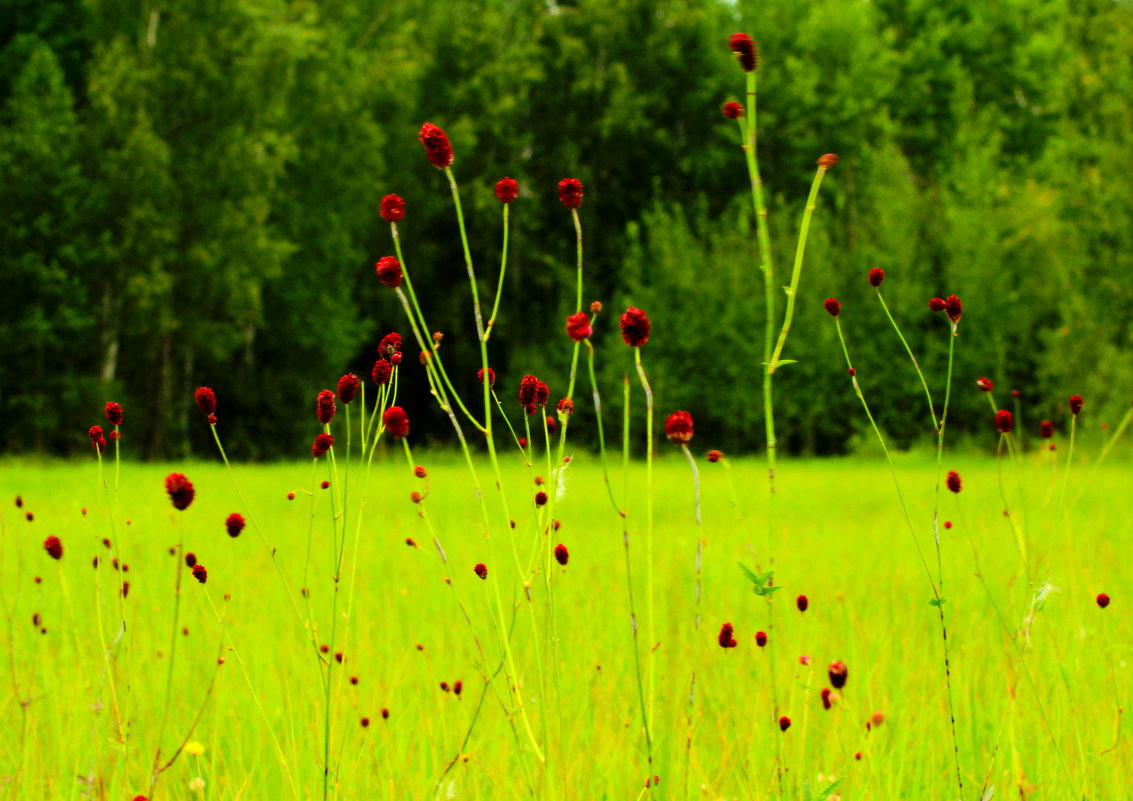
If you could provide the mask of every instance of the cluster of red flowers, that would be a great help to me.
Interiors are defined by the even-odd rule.
[[[962,313],[962,301],[954,294],[942,299],[938,297],[931,298],[928,303],[930,310],[937,312],[944,311],[947,315],[953,324],[959,323]]]
[[[739,119],[745,115],[744,107],[739,102],[731,101],[723,104],[721,109],[723,116],[729,119]]]
[[[836,317],[840,314],[841,306],[839,301],[835,298],[827,298],[824,302],[824,308],[831,316]]]
[[[534,415],[540,407],[546,406],[549,396],[549,387],[533,375],[525,375],[521,380],[518,395],[521,404],[528,415]]]
[[[754,71],[758,66],[758,48],[753,39],[747,33],[737,32],[730,37],[729,46],[744,70],[748,72]]]
[[[489,387],[494,387],[496,379],[496,374],[494,369],[489,367],[488,370],[488,377]],[[482,385],[484,380],[484,370],[482,368],[477,370],[477,379]]]
[[[215,415],[217,404],[215,392],[211,388],[205,387],[199,387],[195,393],[195,399],[198,406],[202,413],[207,417],[211,417]]]
[[[487,566],[482,563],[477,563],[474,567],[474,572],[481,580],[485,580],[488,572]]]
[[[868,282],[872,287],[877,288],[882,284],[885,274],[883,270],[879,268],[872,268],[868,274]]]
[[[984,377],[979,377],[976,382],[979,389],[985,392],[989,392],[993,391],[994,386],[991,379]]]
[[[53,559],[57,560],[61,559],[63,552],[63,547],[60,539],[53,535],[46,538],[43,545],[44,549]]]
[[[93,447],[100,453],[104,452],[106,447],[107,442],[104,435],[102,427],[97,425],[91,427],[88,432],[89,439]]]
[[[197,564],[192,567],[192,575],[199,583],[203,584],[207,582],[207,570],[202,564]]]
[[[831,663],[828,669],[828,679],[835,689],[842,689],[846,683],[848,678],[848,669],[844,662],[839,660]]]
[[[734,628],[730,622],[726,622],[722,626],[718,635],[718,642],[721,647],[726,648],[734,648],[739,644],[734,637]]]
[[[388,383],[392,374],[392,366],[390,362],[383,358],[379,358],[374,364],[371,373],[371,377],[376,385],[382,386]]]
[[[1068,402],[1070,412],[1077,417],[1084,405],[1084,399],[1078,395],[1071,395]]]

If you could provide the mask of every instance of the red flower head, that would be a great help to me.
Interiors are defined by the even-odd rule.
[[[494,369],[489,367],[488,372],[489,387],[494,387],[496,379],[496,374]],[[484,378],[484,374],[483,367],[477,371],[477,378],[480,383],[483,384]]]
[[[1053,436],[1054,428],[1050,420],[1043,420],[1040,424],[1040,438],[1045,439],[1049,439]]]
[[[824,709],[828,710],[832,708],[833,692],[828,688],[823,688],[821,692],[821,697]]]
[[[723,452],[718,450],[713,449],[708,452],[706,457],[708,462],[712,463],[716,463],[723,460],[724,456]]]
[[[788,730],[791,724],[790,718],[786,716],[781,716],[779,719],[779,728],[784,732]]]
[[[316,459],[325,455],[334,444],[334,437],[325,433],[320,433],[314,438],[311,449],[312,457]]]
[[[45,540],[43,545],[44,549],[53,559],[57,560],[61,559],[63,552],[63,547],[59,538],[55,536],[48,536]]]
[[[825,170],[831,169],[838,163],[839,159],[838,155],[833,153],[828,153],[819,157],[816,162],[819,167]]]
[[[191,552],[185,554],[184,559],[186,566],[190,568],[194,567],[197,563],[197,558],[195,554]]]
[[[549,389],[546,384],[540,381],[534,375],[526,375],[521,379],[518,397],[528,415],[534,415],[539,407],[546,404],[549,394]]]
[[[192,569],[192,575],[199,583],[204,584],[206,583],[208,574],[206,568],[201,564],[196,564]]]
[[[589,318],[585,313],[580,311],[568,317],[566,323],[566,331],[569,337],[576,342],[580,342],[591,337],[593,333]]]
[[[742,117],[746,114],[744,108],[740,103],[733,101],[724,103],[721,109],[723,116],[729,119],[737,119]]]
[[[380,214],[383,219],[388,222],[395,222],[404,218],[405,212],[405,202],[401,197],[395,194],[390,194],[382,198],[380,205]]]
[[[871,286],[875,288],[879,287],[883,282],[885,275],[884,271],[879,268],[872,268],[868,274],[868,281]]]
[[[560,202],[567,208],[576,209],[580,207],[583,199],[583,187],[580,181],[574,178],[563,178],[558,184],[558,189]]]
[[[603,308],[603,302],[596,300],[591,302],[590,306],[590,310],[592,314],[597,314],[601,312]]]
[[[371,376],[374,383],[380,386],[387,384],[392,374],[392,366],[385,358],[376,360],[371,371]]]
[[[121,405],[115,402],[107,402],[105,406],[105,415],[108,421],[113,425],[118,426],[122,424],[123,418],[123,411]]]
[[[393,289],[401,286],[403,279],[402,269],[400,263],[395,257],[389,256],[384,256],[375,265],[377,277],[385,287]]]
[[[804,594],[800,594],[796,600],[796,604],[799,612],[803,612],[807,611],[809,604],[808,597]]]
[[[954,294],[945,299],[945,310],[947,315],[953,324],[959,323],[962,313],[962,305],[961,300]]]
[[[537,507],[541,507],[545,505],[548,500],[548,494],[544,491],[540,490],[535,494],[534,498],[534,502]]]
[[[935,297],[928,300],[928,306],[930,310],[936,312],[943,311],[946,307],[946,303],[944,299]]]
[[[228,535],[233,538],[237,538],[245,527],[245,520],[241,514],[237,513],[232,513],[227,518],[225,524]]]
[[[337,386],[337,390],[338,398],[345,404],[351,403],[358,391],[360,382],[357,375],[351,373],[340,377]]]
[[[547,415],[545,419],[548,431],[553,436],[557,431],[557,421],[552,415]]]
[[[185,475],[178,473],[170,473],[165,480],[165,488],[175,509],[184,511],[191,504],[195,496],[195,491],[192,484]]]
[[[425,122],[419,133],[419,140],[425,148],[427,157],[431,164],[438,169],[450,167],[454,159],[452,147],[445,132],[431,123]]]
[[[1105,593],[1099,593],[1096,598],[1096,602],[1099,607],[1103,609],[1109,606],[1110,600],[1109,596]]]
[[[498,200],[503,204],[509,204],[516,199],[518,192],[518,185],[516,181],[508,176],[495,183],[495,194]]]
[[[104,451],[107,445],[101,426],[91,426],[88,432],[88,435],[91,443],[100,453]]]
[[[840,313],[841,307],[840,302],[834,298],[828,298],[824,303],[824,307],[828,314],[834,317],[838,317]]]
[[[979,389],[985,392],[989,392],[993,391],[994,385],[991,379],[984,377],[979,377],[976,382]]]
[[[569,560],[569,552],[566,546],[561,543],[555,546],[554,553],[555,557],[559,564],[563,566],[566,566]]]
[[[384,411],[383,416],[383,424],[387,432],[395,439],[401,439],[408,435],[409,431],[409,420],[404,408],[397,406],[391,406]]]
[[[1010,393],[1012,397],[1018,398],[1021,397],[1021,391],[1017,389],[1012,389]]]
[[[960,493],[962,488],[961,478],[958,472],[954,470],[948,472],[946,479],[946,487],[952,492],[956,494]]]
[[[378,347],[378,354],[380,358],[391,359],[394,353],[400,352],[402,345],[402,338],[397,332],[391,332],[383,337],[380,341]]]
[[[650,323],[645,312],[641,310],[631,306],[621,316],[620,321],[623,339],[629,347],[640,347],[648,342],[650,331]]]
[[[758,65],[758,48],[753,39],[746,33],[739,32],[732,35],[729,40],[729,46],[744,70],[748,72],[754,71]]]
[[[317,397],[316,409],[319,422],[325,425],[331,422],[336,412],[335,397],[334,393],[329,390],[325,390],[320,391]]]
[[[557,410],[559,413],[568,415],[573,414],[574,408],[574,403],[572,399],[568,398],[561,398],[557,405]]]
[[[835,689],[842,689],[846,683],[848,676],[848,669],[844,662],[840,661],[832,662],[828,669],[828,678]]]
[[[734,630],[731,622],[725,622],[722,626],[718,635],[718,642],[721,647],[726,648],[735,648],[738,644],[734,636]]]
[[[485,564],[481,563],[477,563],[474,567],[474,573],[482,580],[486,580],[488,570]]]
[[[195,399],[197,404],[201,411],[206,417],[215,413],[217,407],[216,396],[213,390],[207,387],[199,387],[195,393]]]
[[[1073,415],[1077,416],[1083,408],[1084,402],[1083,396],[1075,395],[1071,395],[1068,402],[1070,411]]]
[[[768,636],[766,632],[762,631],[758,631],[755,635],[755,641],[758,647],[765,647],[768,640]]]
[[[693,419],[689,413],[685,411],[678,410],[670,414],[664,424],[664,430],[666,435],[673,443],[682,444],[689,442],[693,436]]]
[[[1014,424],[1013,415],[1009,410],[999,410],[996,414],[996,428],[1002,433],[1011,433]]]

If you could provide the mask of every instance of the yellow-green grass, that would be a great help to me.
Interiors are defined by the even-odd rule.
[[[6,619],[0,702],[0,798],[130,798],[147,791],[164,697],[178,534],[209,570],[207,586],[182,575],[181,626],[164,756],[180,744],[205,697],[219,652],[226,658],[193,738],[207,748],[201,756],[182,755],[161,777],[155,798],[276,799],[303,798],[322,797],[324,706],[322,673],[303,627],[305,558],[314,492],[313,550],[307,581],[318,643],[329,640],[332,563],[329,494],[313,484],[311,464],[236,465],[236,476],[276,554],[302,614],[298,617],[258,535],[250,525],[237,540],[225,534],[225,516],[243,510],[222,464],[122,465],[120,555],[130,572],[116,574],[101,540],[111,532],[95,462],[48,465],[9,460],[0,465],[0,594]],[[667,798],[779,798],[776,755],[782,745],[784,798],[808,797],[837,778],[842,799],[956,799],[939,629],[928,583],[883,461],[845,459],[785,462],[780,468],[773,535],[769,539],[765,469],[759,458],[731,464],[741,515],[732,508],[725,465],[701,462],[703,526],[695,526],[689,468],[674,448],[656,467],[655,579],[657,591],[656,795]],[[333,798],[462,798],[637,798],[648,776],[632,654],[621,524],[606,495],[596,458],[581,453],[571,464],[553,539],[570,547],[569,566],[554,569],[559,699],[547,640],[535,636],[505,530],[492,528],[496,559],[490,562],[475,494],[461,459],[421,451],[416,458],[429,469],[427,510],[450,560],[442,571],[409,493],[425,489],[396,450],[378,454],[356,552],[350,522],[339,612],[358,577],[343,663],[330,668],[338,697],[332,752]],[[1027,584],[993,458],[944,459],[964,476],[962,494],[942,493],[944,582],[964,798],[977,798],[999,742],[990,780],[998,797],[1110,797],[1133,780],[1128,742],[1115,745],[1116,706],[1128,703],[1129,581],[1128,465],[1105,465],[1084,485],[1089,463],[1074,465],[1063,520],[1056,520],[1064,464],[1053,470],[1048,454],[1031,453],[1003,472],[1011,513],[1025,531],[1032,583],[1055,587],[1034,620],[1025,657],[1033,688],[1012,644],[1036,588]],[[466,749],[460,747],[482,693],[481,669],[494,673],[500,663],[489,588],[472,570],[484,561],[517,611],[512,639],[526,704],[554,781],[547,789],[517,717],[508,720],[506,689],[490,690]],[[931,525],[935,464],[906,456],[897,466],[925,557],[936,571]],[[533,484],[514,452],[504,469],[523,565],[535,541]],[[112,642],[118,626],[117,580],[128,579],[127,636],[113,651],[114,692],[129,734],[125,756],[115,748],[115,714],[99,641]],[[634,464],[628,517],[640,622],[644,617],[643,466]],[[756,648],[753,634],[768,627],[767,607],[736,564],[753,564],[749,542],[765,570],[770,547],[778,592],[769,647]],[[172,471],[187,473],[198,493],[187,512],[173,510],[162,481]],[[820,703],[829,662],[845,661],[850,681],[829,712]],[[263,719],[205,593],[221,612],[269,723]],[[697,537],[705,538],[700,629],[693,629]],[[463,597],[490,664],[483,666],[444,574]],[[769,660],[776,660],[780,707],[793,724],[781,734],[771,708]],[[686,752],[689,677],[697,671],[692,749]],[[735,625],[738,648],[720,649],[716,636],[725,620]],[[60,536],[66,553],[58,565],[41,548],[47,535]],[[540,631],[546,618],[543,578],[531,582]],[[501,517],[486,463],[479,467],[494,522]],[[534,663],[537,648],[547,665],[542,707]],[[1002,624],[974,565],[973,546],[992,597],[1008,626]],[[438,685],[463,680],[460,699]],[[1103,590],[1114,598],[1104,612],[1094,601]],[[794,608],[800,592],[811,602],[805,615]],[[866,731],[873,712],[884,713],[884,723]],[[202,796],[188,785],[198,775],[206,781]],[[435,791],[448,762],[462,758]],[[284,770],[267,723],[284,751]]]

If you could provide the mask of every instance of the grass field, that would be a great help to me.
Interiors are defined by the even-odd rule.
[[[102,494],[96,462],[42,465],[11,460],[0,463],[0,595],[6,620],[0,727],[0,797],[128,799],[148,792],[165,700],[176,571],[182,571],[180,619],[162,763],[184,739],[197,744],[162,773],[154,798],[270,799],[322,797],[327,672],[331,681],[331,795],[341,798],[637,798],[651,773],[661,778],[652,792],[664,798],[773,798],[817,798],[834,781],[841,799],[951,799],[957,796],[938,622],[930,588],[883,460],[789,461],[781,466],[774,539],[770,544],[763,462],[701,463],[703,524],[697,528],[688,465],[674,452],[659,461],[656,474],[654,554],[657,681],[652,770],[646,763],[628,607],[622,529],[594,458],[580,453],[572,464],[553,539],[569,546],[569,565],[552,569],[554,636],[543,635],[548,607],[540,570],[527,602],[506,535],[495,529],[492,559],[466,466],[452,457],[417,456],[430,472],[424,508],[450,561],[442,567],[408,493],[423,487],[396,452],[378,454],[357,546],[347,543],[333,651],[319,660],[303,626],[312,620],[317,643],[330,642],[333,588],[331,490],[319,490],[326,465],[237,466],[234,473],[277,560],[293,601],[252,524],[235,540],[225,534],[225,517],[244,510],[222,464],[122,465],[120,498]],[[1033,452],[1004,470],[1004,490],[1028,552],[1024,569],[993,458],[944,459],[963,476],[964,492],[941,497],[943,564],[959,757],[967,799],[994,785],[996,798],[1116,798],[1133,779],[1128,742],[1117,729],[1118,707],[1128,704],[1127,662],[1132,627],[1123,610],[1129,578],[1128,465],[1073,466],[1063,520],[1057,518],[1064,466]],[[526,712],[547,759],[546,781],[501,680],[485,685],[502,660],[493,627],[493,580],[502,590]],[[935,464],[908,456],[896,463],[921,546],[936,571],[931,529]],[[513,455],[504,470],[520,563],[526,565],[538,538],[527,471]],[[640,500],[627,511],[639,620],[644,617],[645,564]],[[775,568],[774,622],[736,562],[765,567],[770,548]],[[187,511],[174,512],[162,486],[169,471],[185,472],[197,489]],[[834,659],[848,665],[849,680],[827,712],[819,695]],[[169,553],[180,536],[209,572],[202,586]],[[116,552],[129,571],[116,573],[101,539],[113,536],[106,498],[121,508]],[[704,538],[700,625],[695,626],[697,538]],[[723,622],[734,623],[737,648],[720,648],[716,637]],[[60,537],[65,555],[56,563],[42,549],[48,534]],[[1032,622],[1026,620],[1038,586],[1053,585]],[[781,733],[772,704],[772,686],[791,727]],[[131,586],[121,605],[114,590],[122,578]],[[1104,612],[1094,601],[1103,590],[1114,597]],[[770,631],[767,648],[755,646],[756,630]],[[488,582],[472,573],[478,561],[489,566]],[[643,467],[632,466],[631,486],[644,481]],[[123,608],[128,631],[114,645]],[[795,608],[799,593],[810,599],[805,614]],[[439,686],[462,680],[461,696]],[[120,716],[128,747],[117,746]],[[740,503],[733,506],[728,469]]]

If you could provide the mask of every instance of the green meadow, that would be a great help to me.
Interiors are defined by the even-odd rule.
[[[494,524],[490,543],[466,464],[451,454],[416,453],[429,477],[416,479],[398,449],[378,450],[369,479],[348,463],[236,465],[233,474],[251,509],[248,528],[232,539],[223,525],[230,512],[247,513],[222,463],[122,464],[117,494],[111,448],[102,489],[97,463],[6,460],[0,470],[0,592],[5,620],[0,709],[0,793],[5,798],[129,798],[148,792],[158,746],[163,766],[183,742],[194,744],[159,775],[155,798],[265,799],[322,797],[328,676],[331,696],[329,791],[336,798],[638,798],[652,774],[661,798],[752,798],[945,799],[957,794],[939,625],[916,542],[936,575],[932,529],[936,461],[899,455],[895,466],[917,540],[912,538],[885,461],[868,459],[789,460],[780,465],[774,509],[768,510],[765,465],[755,458],[708,464],[700,453],[702,525],[697,526],[690,469],[674,447],[655,465],[653,555],[656,679],[650,767],[639,704],[621,519],[606,492],[600,458],[580,452],[571,462],[554,512],[561,528],[540,540],[533,477],[547,472],[540,453],[529,470],[513,448],[502,465],[516,551],[503,527]],[[1076,460],[1066,478],[1065,452],[1041,452],[998,464],[992,456],[943,459],[963,476],[963,492],[940,494],[941,546],[957,740],[965,797],[1112,798],[1133,776],[1119,709],[1128,705],[1129,566],[1128,465]],[[644,465],[632,463],[626,516],[643,672],[648,666]],[[519,689],[542,763],[502,680],[497,608],[503,610]],[[190,477],[197,497],[184,513],[171,507],[162,480],[174,470]],[[771,603],[754,593],[739,564],[775,570]],[[848,667],[848,681],[826,710],[820,694],[835,659]],[[476,463],[491,520],[504,514],[486,463]],[[180,541],[208,570],[201,585],[170,551]],[[520,571],[559,542],[569,547],[569,563]],[[335,528],[348,532],[335,615]],[[734,624],[736,648],[721,648],[716,639],[724,621]],[[42,548],[46,536],[59,536],[65,552],[57,563]],[[621,460],[610,468],[614,495],[625,498]],[[166,722],[161,734],[171,652],[176,653]],[[179,622],[171,643],[177,573],[181,572]],[[1100,591],[1113,597],[1104,611],[1094,601]],[[476,562],[488,565],[486,582],[472,572]],[[754,644],[757,630],[770,633],[766,648]],[[781,732],[773,705],[792,725]]]

